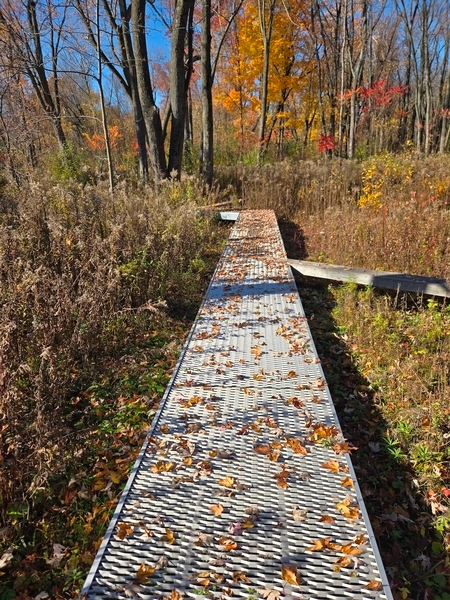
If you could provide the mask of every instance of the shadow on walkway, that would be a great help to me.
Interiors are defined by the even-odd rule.
[[[332,291],[333,287],[321,281],[297,276],[296,281],[299,292],[336,409],[344,436],[357,450],[352,453],[352,459],[366,506],[395,598],[399,600],[439,600],[450,598],[446,568],[443,577],[439,561],[442,557],[442,549],[436,548],[436,537],[430,523],[434,519],[420,492],[414,485],[414,475],[408,468],[408,464],[390,453],[386,439],[388,435],[388,425],[375,402],[374,393],[369,381],[362,376],[352,359],[349,346],[340,334],[333,316],[333,310],[336,304]],[[305,239],[300,229],[288,221],[283,221],[280,226],[288,255],[303,259],[307,254]]]

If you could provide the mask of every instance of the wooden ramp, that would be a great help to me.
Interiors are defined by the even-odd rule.
[[[135,598],[179,600],[201,596],[220,599],[368,599],[393,599],[348,453],[286,256],[273,211],[244,211],[236,222],[176,369],[82,591],[82,600]]]

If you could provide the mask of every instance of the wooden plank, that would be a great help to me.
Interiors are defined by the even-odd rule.
[[[300,260],[288,259],[290,266],[297,272],[306,277],[313,277],[332,281],[353,282],[362,285],[370,285],[377,287],[405,292],[421,293],[434,296],[445,297],[450,297],[450,282],[444,279],[422,276],[418,276],[399,273],[347,267]]]
[[[233,222],[237,220],[239,216],[239,212],[237,211],[221,211],[220,210],[219,215],[220,220],[229,221],[233,221]]]

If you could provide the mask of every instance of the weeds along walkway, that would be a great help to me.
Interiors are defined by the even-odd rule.
[[[245,211],[236,222],[174,374],[83,589],[82,599],[165,598],[176,600],[203,595],[212,598],[246,598],[350,599],[392,598],[388,584],[339,425],[286,256],[273,211]]]

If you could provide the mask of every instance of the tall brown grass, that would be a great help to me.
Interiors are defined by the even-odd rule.
[[[200,188],[192,190],[193,182],[181,186],[169,183],[156,194],[151,190],[128,189],[126,185],[118,188],[112,197],[104,187],[54,186],[42,182],[33,184],[19,193],[8,191],[3,195],[0,218],[0,523],[5,524],[16,503],[31,502],[35,494],[47,488],[50,479],[65,471],[67,456],[67,444],[73,432],[69,402],[88,382],[106,356],[112,356],[149,323],[161,306],[181,317],[195,309],[217,256],[218,233],[212,220],[198,215],[194,197],[201,199]]]

